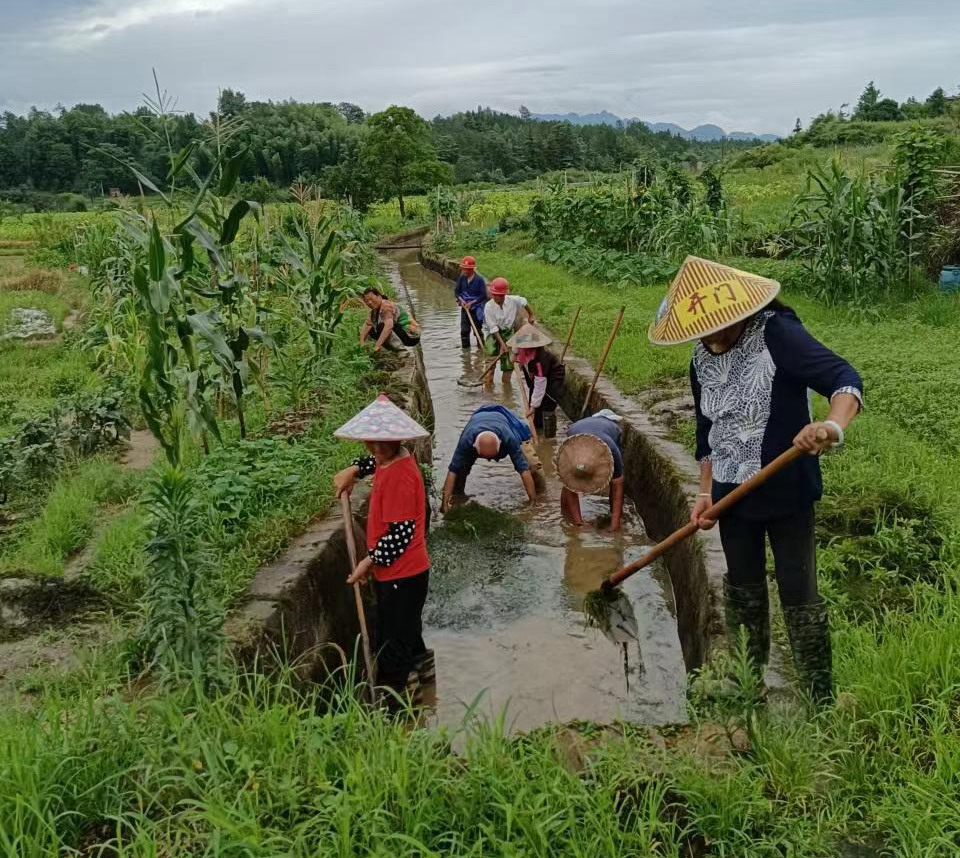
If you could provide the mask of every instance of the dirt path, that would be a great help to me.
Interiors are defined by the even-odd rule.
[[[131,434],[128,447],[121,458],[121,462],[124,467],[137,471],[144,471],[152,464],[157,451],[160,446],[154,435],[149,430],[134,430]]]

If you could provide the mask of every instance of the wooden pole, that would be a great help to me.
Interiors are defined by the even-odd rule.
[[[359,583],[353,585],[362,641],[362,646],[368,682],[368,691],[371,703],[375,702],[376,666],[372,653],[362,596]],[[357,552],[354,531],[354,523],[349,493],[343,492],[340,497],[345,529],[349,560],[351,565],[351,574],[357,565]]]
[[[604,366],[608,355],[621,323],[626,309],[625,304],[621,308],[615,321],[609,337],[600,358],[596,371],[589,389],[584,401],[579,417],[583,417],[589,405],[592,395]]]
[[[568,349],[571,343],[575,327],[582,309],[582,305],[578,306],[570,327],[563,350],[560,357],[560,363],[563,363]]]
[[[478,347],[482,349],[484,344],[483,338],[476,324],[476,322],[470,309],[461,305],[461,311],[466,313],[470,322],[470,325],[477,339]]]
[[[522,400],[524,405],[525,418],[531,431],[533,439],[535,444],[539,445],[539,438],[530,406],[529,393],[527,389],[526,376],[526,370],[522,367],[519,379]]]

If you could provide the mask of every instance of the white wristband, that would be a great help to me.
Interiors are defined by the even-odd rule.
[[[843,429],[836,421],[830,420],[823,421],[824,425],[832,427],[836,432],[837,436],[837,440],[833,442],[832,447],[840,447],[844,442],[844,433]]]

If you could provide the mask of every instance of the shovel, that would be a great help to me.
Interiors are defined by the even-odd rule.
[[[486,378],[494,369],[500,360],[500,356],[497,356],[490,362],[478,380],[474,382],[470,382],[465,379],[465,377],[461,377],[457,382],[459,386],[472,388],[481,386]]]
[[[644,556],[613,573],[599,588],[586,594],[583,605],[583,610],[589,624],[598,628],[609,638],[618,644],[623,642],[622,634],[631,629],[636,633],[636,623],[632,606],[619,585],[630,576],[649,565],[667,551],[697,532],[700,528],[693,522],[689,522],[647,551]],[[743,498],[784,468],[807,453],[795,446],[783,453],[704,512],[702,517],[716,520]],[[827,440],[827,431],[822,429],[817,432],[817,441]]]

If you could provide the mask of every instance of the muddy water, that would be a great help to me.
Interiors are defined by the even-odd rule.
[[[464,550],[441,570],[436,562],[424,619],[426,644],[435,650],[437,663],[437,714],[441,723],[459,724],[468,708],[491,717],[503,713],[511,730],[527,730],[550,722],[586,719],[604,722],[620,718],[656,724],[684,720],[685,673],[677,634],[669,579],[655,566],[632,577],[625,588],[633,604],[640,631],[639,643],[628,646],[629,669],[625,674],[622,650],[596,630],[585,627],[580,607],[584,593],[597,587],[608,572],[639,557],[650,542],[629,500],[621,533],[600,532],[592,522],[609,510],[604,497],[582,498],[585,527],[565,525],[559,513],[560,484],[553,471],[553,455],[569,421],[558,411],[558,438],[540,440],[539,453],[546,475],[546,491],[532,507],[508,458],[500,462],[478,461],[467,480],[466,493],[479,503],[513,514],[525,524],[524,541],[510,552]],[[399,296],[412,303],[423,330],[422,347],[436,418],[434,445],[435,494],[437,498],[460,433],[472,412],[482,405],[500,403],[522,414],[518,376],[505,388],[496,369],[494,388],[465,388],[456,383],[462,376],[478,379],[485,359],[478,349],[462,350],[459,341],[459,315],[450,282],[418,265],[415,251],[393,252],[385,266]]]

